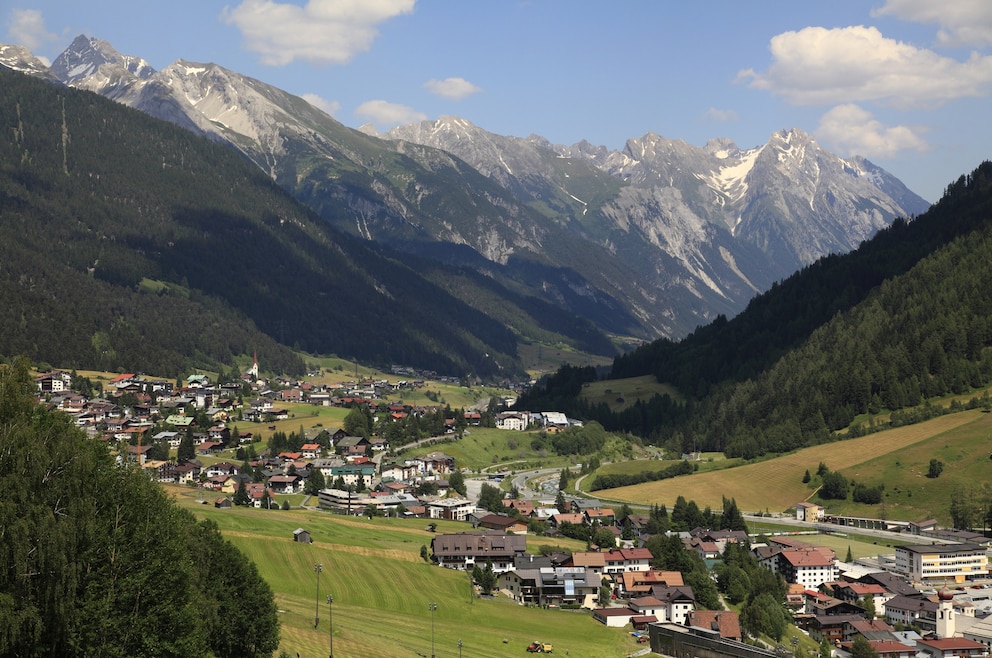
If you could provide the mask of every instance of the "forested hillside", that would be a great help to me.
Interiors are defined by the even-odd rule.
[[[616,359],[611,378],[649,373],[674,384],[691,400],[684,406],[659,397],[615,415],[604,407],[586,409],[576,398],[582,382],[596,376],[591,370],[567,369],[520,403],[533,406],[549,400],[570,404],[574,414],[599,420],[609,429],[622,429],[658,439],[746,456],[790,449],[832,439],[831,431],[848,427],[857,415],[899,410],[950,392],[960,393],[992,381],[992,294],[987,283],[992,273],[992,163],[986,163],[948,187],[942,200],[914,222],[898,222],[850,255],[825,257],[754,300],[742,315],[730,321],[722,318],[678,343],[659,341]]]
[[[193,366],[230,367],[236,357],[257,351],[266,367],[278,372],[299,373],[304,365],[286,346],[383,364],[399,363],[450,374],[518,375],[517,332],[462,302],[380,249],[374,250],[330,228],[232,150],[89,93],[59,87],[0,68],[0,112],[5,124],[0,132],[0,336],[0,355],[26,354],[31,360],[67,367],[147,371],[173,376]],[[581,348],[610,349],[602,334],[571,329],[561,321],[558,328],[576,335]],[[506,302],[495,307],[519,309],[525,328],[540,324],[533,309]],[[478,283],[481,291],[500,299],[500,290]],[[552,330],[550,339],[570,340]]]
[[[159,486],[136,468],[116,464],[105,443],[87,439],[67,415],[48,411],[35,404],[26,362],[0,365],[0,483],[5,494],[0,519],[0,655],[28,657],[85,655],[124,656],[211,656],[236,658],[270,655],[279,645],[279,625],[272,591],[249,560],[221,536],[217,526],[176,507]]]

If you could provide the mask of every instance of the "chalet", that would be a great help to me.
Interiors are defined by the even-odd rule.
[[[319,443],[308,443],[303,445],[302,445],[300,450],[301,456],[307,459],[316,459],[320,457],[321,447]]]
[[[232,506],[232,502],[230,498],[226,497],[217,498],[214,502],[214,507],[218,509],[230,509]]]
[[[210,440],[214,441],[218,441],[226,444],[230,439],[230,429],[220,423],[219,425],[215,425],[209,428],[208,433]]]
[[[140,465],[144,464],[147,458],[146,456],[151,447],[148,445],[144,445],[140,446],[128,446],[127,449],[126,457],[128,461],[137,461]]]
[[[695,607],[695,594],[690,586],[668,586],[654,585],[650,596],[659,600],[664,604],[665,618],[659,617],[659,621],[670,621],[674,623],[684,625],[689,614]]]
[[[192,427],[195,421],[195,420],[192,416],[176,415],[168,415],[164,422],[168,425],[179,428],[185,428]]]
[[[919,597],[894,596],[884,604],[884,616],[886,621],[891,624],[901,624],[905,626],[916,626],[926,631],[935,631],[938,604],[930,599]]]
[[[35,378],[35,383],[40,393],[59,393],[70,390],[72,381],[71,375],[67,373],[59,371],[55,371],[41,375]]]
[[[220,462],[211,465],[206,468],[206,473],[208,476],[223,475],[237,475],[239,471],[239,467],[229,462]]]
[[[503,430],[522,431],[527,429],[530,422],[530,417],[529,413],[523,412],[502,412],[496,416],[496,428]]]
[[[614,525],[615,521],[615,515],[613,509],[586,509],[582,512],[586,525]]]
[[[581,552],[576,551],[572,554],[565,564],[569,566],[579,567],[591,569],[598,574],[603,574],[605,571],[605,554],[597,551]]]
[[[269,478],[268,485],[275,493],[282,494],[292,494],[300,491],[303,483],[302,478],[298,475],[277,475]]]
[[[390,463],[383,463],[381,467],[381,476],[383,481],[408,481],[413,479],[416,475],[418,471],[417,466],[409,462],[399,463],[394,462]]]
[[[893,640],[894,627],[881,620],[875,619],[870,620],[866,619],[851,621],[851,626],[855,633],[862,635],[865,639],[870,641],[881,640]]]
[[[477,523],[479,527],[488,529],[497,530],[505,533],[522,534],[526,534],[527,530],[527,522],[510,516],[494,514],[490,513],[482,516]]]
[[[210,455],[223,449],[223,444],[219,442],[205,441],[196,446],[196,453],[202,455]]]
[[[521,515],[526,517],[531,515],[534,510],[535,506],[534,502],[530,500],[512,499],[504,499],[503,502],[504,507],[512,509]]]
[[[445,568],[464,570],[470,570],[477,564],[481,566],[491,564],[494,572],[500,573],[512,570],[515,557],[526,553],[526,538],[518,535],[507,535],[496,532],[480,532],[476,533],[441,534],[433,536],[431,550],[435,562]]]
[[[811,637],[818,642],[825,640],[831,645],[835,645],[852,641],[857,634],[852,623],[865,620],[863,614],[848,614],[846,615],[814,615],[807,623],[807,629]]]
[[[568,513],[564,514],[555,514],[550,517],[548,521],[550,528],[560,528],[563,524],[568,523],[574,525],[584,525],[585,517],[579,513]]]
[[[370,487],[375,477],[376,467],[374,463],[351,464],[344,464],[330,467],[330,477],[334,480],[341,478],[346,487],[364,485],[364,487]]]
[[[515,568],[499,575],[498,581],[500,592],[515,600],[518,604],[558,607],[564,605],[572,605],[593,609],[598,602],[601,580],[601,576],[590,569],[578,567],[558,567],[546,566],[534,568]]]
[[[147,460],[142,465],[143,472],[150,475],[151,478],[159,482],[172,482],[171,463],[165,460]]]
[[[745,545],[749,543],[749,539],[746,532],[742,531],[726,530],[713,530],[702,528],[696,528],[690,531],[690,537],[698,539],[703,542],[711,542],[716,544],[721,555],[729,542]]]
[[[177,483],[182,484],[188,484],[193,482],[199,477],[200,471],[200,465],[195,462],[187,462],[182,464],[177,465],[173,470]]]
[[[716,542],[703,541],[698,537],[691,537],[682,541],[686,548],[696,553],[705,560],[717,559],[721,557],[721,552],[719,546]]]
[[[609,574],[616,574],[634,571],[644,572],[649,570],[652,557],[650,551],[646,548],[631,548],[629,549],[616,549],[604,553],[605,564],[604,573]]]
[[[583,514],[588,510],[600,509],[602,505],[599,500],[591,499],[584,499],[576,498],[570,500],[568,503],[570,512],[575,513]]]
[[[270,508],[277,505],[273,500],[273,491],[261,483],[248,483],[246,486],[246,491],[253,507],[258,508]]]
[[[894,595],[886,591],[885,588],[878,584],[846,583],[834,587],[835,596],[840,599],[851,603],[858,604],[867,597],[871,598],[876,611],[882,611],[886,602],[894,596]]]
[[[219,474],[212,476],[207,476],[203,483],[203,487],[209,489],[226,493],[231,495],[237,491],[238,481],[235,476],[228,474]]]
[[[156,434],[151,439],[156,442],[166,442],[171,449],[178,449],[181,443],[183,437],[180,433],[173,431],[163,431]]]
[[[445,474],[450,473],[454,468],[456,459],[441,452],[433,452],[414,461],[419,461],[424,472],[430,474]]]
[[[671,587],[681,587],[685,585],[681,572],[672,571],[648,570],[646,571],[631,571],[623,572],[617,580],[617,594],[623,598],[629,598],[648,595],[653,587],[657,585]]]
[[[369,439],[361,436],[343,436],[334,442],[335,451],[339,454],[365,454],[366,449],[370,446]]]

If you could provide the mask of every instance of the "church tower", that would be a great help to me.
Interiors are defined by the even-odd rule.
[[[259,374],[259,370],[257,356],[257,351],[255,351],[253,355],[253,364],[248,372],[248,374],[252,376],[253,379],[258,379]]]
[[[955,630],[955,613],[953,607],[953,593],[945,586],[937,592],[939,603],[936,619],[936,633],[940,639],[950,638],[954,636]]]

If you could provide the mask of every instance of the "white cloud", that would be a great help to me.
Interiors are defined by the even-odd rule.
[[[931,0],[887,0],[883,7],[872,10],[872,16],[883,16],[888,15],[912,22],[939,25],[938,43],[947,46],[985,46],[992,45],[992,4],[986,0],[942,0],[938,3]]]
[[[309,93],[300,95],[303,99],[316,108],[333,117],[334,117],[341,108],[341,104],[337,101],[329,101],[315,94]]]
[[[42,12],[37,10],[13,9],[7,22],[8,43],[23,46],[33,53],[47,44],[57,41],[58,36],[46,30]]]
[[[899,107],[935,106],[956,98],[985,96],[992,87],[992,57],[975,54],[962,62],[885,37],[875,27],[854,26],[834,29],[810,27],[777,35],[771,39],[770,45],[773,61],[766,73],[758,73],[751,69],[740,71],[738,80],[747,81],[750,86],[782,96],[790,103],[801,105],[827,105],[875,100]]]
[[[416,0],[308,0],[303,6],[271,0],[244,0],[233,8],[225,7],[220,17],[227,23],[235,25],[241,32],[247,48],[260,54],[262,63],[281,67],[298,59],[317,64],[343,64],[359,53],[367,51],[378,34],[377,25],[399,15],[411,13]]]
[[[729,110],[714,108],[710,107],[704,114],[704,118],[709,121],[717,123],[729,123],[738,121],[739,117],[737,112],[733,110]]]
[[[482,91],[481,88],[462,78],[458,77],[450,77],[443,80],[431,79],[423,85],[427,90],[434,94],[453,100],[460,100],[468,96]]]
[[[382,100],[371,100],[363,103],[355,110],[354,114],[359,117],[371,121],[381,130],[387,130],[393,127],[426,120],[428,116],[405,105],[392,103]]]
[[[902,151],[910,150],[923,152],[929,149],[929,144],[919,135],[925,129],[906,126],[887,126],[874,118],[871,113],[854,104],[847,104],[832,108],[821,117],[820,123],[815,132],[817,138],[834,149],[848,155],[860,155],[871,158],[888,158]]]

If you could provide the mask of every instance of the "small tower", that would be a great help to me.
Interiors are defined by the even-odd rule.
[[[249,376],[250,374],[253,379],[258,379],[259,373],[258,363],[257,356],[257,350],[253,354],[253,364],[248,372]]]
[[[937,593],[939,604],[936,620],[936,632],[939,638],[943,639],[953,637],[955,632],[955,613],[953,607],[953,594],[945,585]]]

